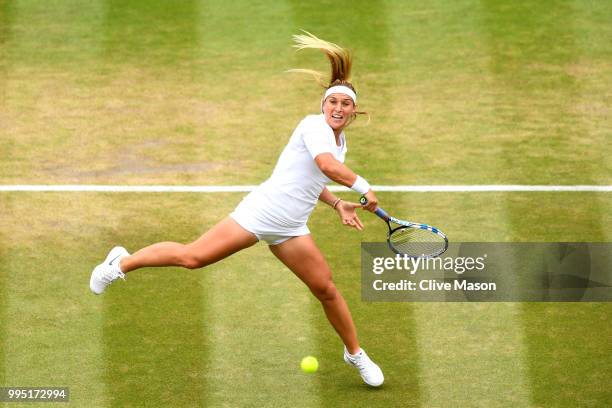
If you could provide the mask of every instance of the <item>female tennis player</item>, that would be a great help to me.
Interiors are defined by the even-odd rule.
[[[360,347],[351,314],[344,299],[334,284],[330,268],[311,236],[306,222],[319,199],[336,211],[344,225],[362,230],[363,225],[355,211],[362,205],[337,198],[325,185],[331,180],[351,188],[368,199],[366,210],[375,211],[378,201],[366,180],[356,174],[343,164],[347,150],[346,138],[343,130],[356,116],[357,95],[350,81],[352,62],[351,54],[341,47],[308,34],[293,36],[298,49],[312,48],[322,50],[331,61],[332,73],[330,84],[321,83],[322,74],[311,70],[293,70],[313,74],[326,89],[321,102],[321,114],[308,116],[300,122],[280,156],[271,177],[246,196],[232,213],[195,241],[186,245],[172,242],[160,242],[144,248],[131,255],[122,247],[113,248],[105,260],[92,271],[89,288],[96,294],[101,294],[109,284],[118,278],[125,279],[125,274],[144,267],[178,266],[192,269],[201,268],[216,262],[259,241],[265,241],[274,255],[305,283],[320,302],[329,321],[344,343],[344,361],[358,369],[363,380],[370,386],[379,387],[384,381],[383,372]]]

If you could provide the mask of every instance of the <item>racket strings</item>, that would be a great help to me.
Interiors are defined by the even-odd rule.
[[[423,256],[436,256],[443,252],[446,248],[446,240],[441,236],[431,231],[424,229],[409,227],[394,230],[389,238],[389,242],[396,251],[400,253],[418,257]]]

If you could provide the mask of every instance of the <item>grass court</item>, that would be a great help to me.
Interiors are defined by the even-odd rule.
[[[296,124],[307,114],[317,112],[322,91],[310,78],[284,72],[291,68],[329,69],[319,52],[294,53],[290,36],[304,29],[354,50],[354,81],[361,108],[371,114],[370,124],[362,116],[347,129],[347,165],[377,185],[483,184],[612,185],[612,93],[612,4],[605,1],[508,1],[436,0],[422,3],[360,0],[348,3],[285,1],[154,1],[0,0],[0,184],[249,185],[265,181]],[[351,307],[362,345],[386,373],[383,389],[369,390],[342,360],[342,346],[314,296],[261,244],[198,272],[170,268],[139,271],[112,285],[102,297],[91,295],[87,285],[91,269],[118,243],[132,251],[157,241],[190,241],[232,211],[245,193],[70,193],[0,192],[0,386],[69,386],[72,407],[176,406],[427,407],[602,407],[612,405],[610,303],[366,303],[360,295],[360,242],[379,240],[387,228],[371,214],[360,216],[367,228],[361,233],[343,227],[328,207],[320,204],[310,218],[310,229],[333,269],[336,283]],[[452,241],[519,242],[611,242],[612,195],[592,192],[400,193],[379,193],[381,205],[407,218],[442,227]],[[320,370],[312,376],[299,371],[300,358],[311,354],[319,358]],[[357,193],[342,193],[343,198],[357,200]]]

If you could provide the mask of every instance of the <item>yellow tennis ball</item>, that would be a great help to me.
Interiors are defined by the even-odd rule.
[[[302,359],[300,365],[302,370],[306,373],[313,373],[317,371],[319,365],[318,361],[315,357],[311,356],[307,356]]]

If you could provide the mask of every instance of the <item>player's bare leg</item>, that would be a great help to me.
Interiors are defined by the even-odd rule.
[[[195,241],[189,244],[182,244],[174,242],[160,242],[144,248],[127,257],[122,258],[120,262],[120,269],[125,273],[144,267],[165,266],[178,266],[193,269],[204,267],[223,259],[236,252],[251,246],[257,242],[255,235],[246,230],[231,218],[227,217],[212,228]]]
[[[353,352],[359,352],[359,346],[356,331],[348,306],[332,280],[331,271],[321,252],[310,235],[306,235],[290,239],[278,245],[271,245],[270,250],[280,260],[299,278],[307,285],[313,294],[321,303],[328,319],[349,350]]]
[[[322,254],[310,235],[295,237],[278,245],[270,246],[271,251],[308,286],[311,291],[321,303],[328,319],[345,344],[344,351],[344,359],[346,363],[357,368],[363,380],[370,386],[378,387],[385,381],[381,370],[359,346],[355,327],[348,307],[344,299],[333,283],[330,269]]]
[[[228,216],[195,241],[189,244],[182,244],[174,242],[163,242],[154,244],[144,248],[131,255],[122,247],[116,247],[112,249],[106,259],[93,270],[90,280],[90,289],[97,294],[103,293],[107,286],[118,278],[124,278],[125,273],[144,267],[177,266],[193,269],[200,268],[218,261],[240,250],[251,246],[257,242],[256,236],[245,229]]]

